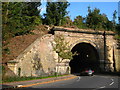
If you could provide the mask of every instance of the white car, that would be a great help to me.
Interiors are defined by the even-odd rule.
[[[80,75],[87,75],[92,76],[94,72],[94,70],[89,69],[85,69],[87,70],[81,72]]]

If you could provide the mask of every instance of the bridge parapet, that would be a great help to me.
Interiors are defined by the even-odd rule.
[[[55,33],[56,31],[65,32],[79,33],[93,34],[103,35],[104,33],[104,31],[97,30],[89,29],[79,29],[71,28],[57,27],[53,27],[55,28],[51,29],[51,32]],[[115,33],[111,31],[106,31],[106,35],[115,35]]]

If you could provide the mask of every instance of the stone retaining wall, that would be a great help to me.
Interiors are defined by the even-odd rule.
[[[37,38],[37,40],[36,40],[22,53],[14,60],[15,62],[14,64],[13,61],[11,61],[8,63],[8,67],[12,69],[16,75],[25,76],[34,76],[45,75],[51,72],[55,72],[55,66],[56,64],[54,60],[53,54],[53,50],[51,42],[53,41],[54,36],[53,36],[49,34],[46,35],[45,35],[42,37]]]

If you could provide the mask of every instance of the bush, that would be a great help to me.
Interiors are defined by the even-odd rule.
[[[116,27],[116,31],[118,34],[119,36],[120,34],[120,25],[119,23]]]

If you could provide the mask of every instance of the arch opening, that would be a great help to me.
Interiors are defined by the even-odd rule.
[[[99,71],[100,70],[99,65],[100,67],[99,60],[99,55],[95,47],[88,43],[80,43],[76,45],[72,48],[71,52],[72,50],[73,54],[75,51],[78,55],[73,56],[73,58],[70,62],[69,64],[71,68],[71,74],[78,73],[79,73],[84,70],[86,69],[90,69],[88,68],[95,70],[95,71]]]

